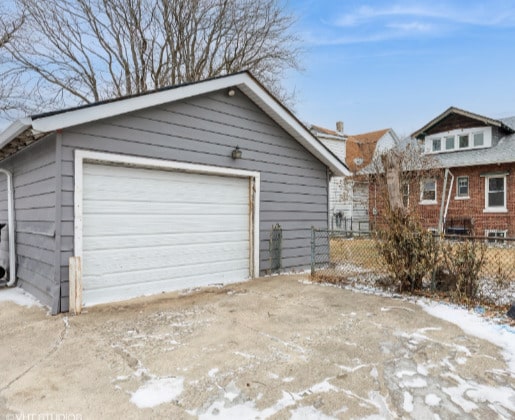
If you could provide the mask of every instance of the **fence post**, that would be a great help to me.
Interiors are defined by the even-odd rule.
[[[315,228],[313,225],[311,228],[311,275],[314,276],[315,272],[315,255],[316,247],[315,243],[316,237]]]

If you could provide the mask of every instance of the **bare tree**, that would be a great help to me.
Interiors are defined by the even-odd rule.
[[[11,10],[6,10],[5,6],[0,8],[0,68],[3,68],[0,72],[0,112],[8,112],[13,109],[17,108],[20,104],[15,93],[16,88],[19,84],[19,73],[14,70],[9,64],[9,55],[6,48],[15,38],[20,32],[20,30],[24,24],[26,16],[22,9],[18,14]]]
[[[370,168],[374,184],[379,193],[379,197],[387,211],[399,211],[404,212],[408,211],[404,198],[408,198],[420,187],[420,182],[427,178],[439,175],[439,170],[434,156],[423,153],[420,145],[414,139],[404,139],[392,148],[375,157]]]
[[[300,48],[297,36],[291,32],[293,17],[286,13],[281,0],[16,0],[19,7],[25,9],[27,25],[23,35],[6,45],[13,62],[12,69],[35,81],[26,86],[32,89],[31,96],[39,98],[41,104],[51,104],[55,107],[75,103],[89,103],[108,98],[140,93],[165,86],[195,81],[248,69],[269,88],[284,99],[285,93],[280,84],[281,73],[286,69],[299,68],[298,59]]]

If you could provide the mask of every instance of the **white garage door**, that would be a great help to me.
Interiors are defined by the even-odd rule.
[[[82,230],[83,262],[83,305],[87,306],[102,303],[123,300],[134,297],[218,283],[228,283],[248,279],[250,274],[249,189],[249,178],[228,177],[203,174],[84,163],[83,171],[83,226]]]

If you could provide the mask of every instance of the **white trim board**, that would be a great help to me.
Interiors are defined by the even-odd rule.
[[[250,235],[251,241],[250,270],[249,274],[251,278],[259,276],[259,217],[260,195],[260,173],[258,172],[211,166],[132,156],[76,149],[75,153],[74,192],[74,256],[82,259],[83,253],[83,166],[85,162],[103,164],[111,164],[159,170],[175,171],[242,178],[250,179],[251,207],[251,230]]]
[[[245,72],[232,75],[189,84],[138,96],[126,98],[110,102],[94,104],[88,107],[83,107],[33,119],[27,118],[15,122],[0,134],[0,149],[20,135],[26,130],[32,129],[33,133],[43,134],[132,112],[220,90],[238,88],[242,92],[290,135],[322,162],[337,176],[349,176],[350,172],[344,163],[340,160],[328,149],[276,99],[253,78],[250,74]]]

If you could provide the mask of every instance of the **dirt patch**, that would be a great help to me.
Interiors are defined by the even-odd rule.
[[[419,306],[400,300],[362,294],[329,286],[308,283],[300,276],[260,279],[245,283],[184,294],[177,293],[92,308],[80,316],[48,316],[42,308],[24,308],[11,303],[0,303],[0,358],[3,366],[0,378],[0,413],[9,418],[16,413],[57,413],[84,419],[165,417],[170,418],[289,418],[296,415],[301,418],[347,418],[371,416],[417,418],[428,417],[491,418],[515,416],[515,379],[497,347],[490,343],[467,335],[457,327],[428,315]]]

